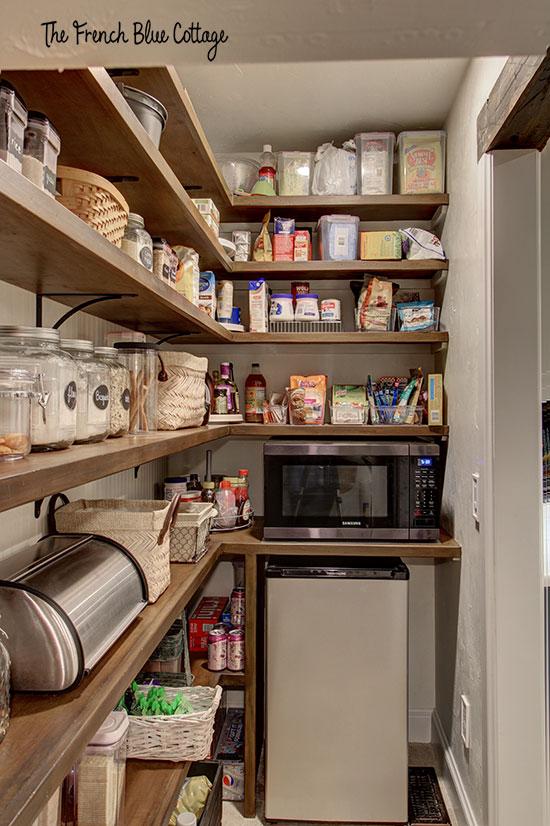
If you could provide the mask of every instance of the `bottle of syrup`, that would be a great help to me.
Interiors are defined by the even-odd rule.
[[[251,423],[263,423],[263,405],[266,398],[266,381],[260,370],[260,363],[252,363],[251,372],[246,380],[245,387],[245,421]]]

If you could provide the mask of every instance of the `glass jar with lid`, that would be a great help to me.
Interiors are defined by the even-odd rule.
[[[0,461],[20,459],[29,454],[31,449],[31,403],[35,388],[36,377],[31,371],[0,360]]]
[[[157,382],[158,368],[157,346],[146,342],[119,342],[114,344],[120,359],[130,371],[130,433],[137,433],[155,431],[157,426]]]
[[[136,261],[146,267],[148,270],[153,271],[153,243],[150,234],[145,230],[144,219],[139,215],[135,213],[129,213],[128,221],[121,244],[121,248]]]
[[[92,341],[73,339],[61,339],[61,348],[70,354],[76,362],[77,368],[76,443],[81,443],[101,441],[108,437],[110,426],[109,394],[110,378],[110,371],[108,366],[97,359],[94,355],[94,347]]]
[[[75,362],[68,354],[61,351],[59,331],[55,329],[17,326],[0,326],[0,356],[17,366],[27,369],[36,376],[36,394],[33,398],[31,406],[31,447],[33,451],[55,450],[69,447],[74,442],[76,433],[77,369]]]
[[[110,426],[109,437],[118,437],[128,434],[130,421],[130,374],[128,369],[120,360],[116,348],[110,347],[95,347],[95,354],[97,359],[108,366],[110,373]]]

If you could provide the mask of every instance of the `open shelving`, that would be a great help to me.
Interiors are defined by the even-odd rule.
[[[298,262],[275,261],[269,262],[234,262],[230,271],[223,276],[227,278],[243,278],[250,277],[254,274],[263,275],[271,280],[286,280],[296,276],[305,275],[319,280],[356,278],[365,272],[391,275],[400,279],[411,279],[430,278],[441,271],[447,271],[449,262],[440,260],[404,260],[391,261],[365,260],[337,261],[313,260]]]

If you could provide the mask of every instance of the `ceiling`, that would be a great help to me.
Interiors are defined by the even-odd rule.
[[[319,143],[334,140],[337,144],[361,131],[399,131],[410,129],[442,127],[462,79],[468,59],[448,59],[324,62],[271,64],[189,65],[177,68],[215,152],[260,152],[264,143],[271,143],[275,149],[315,149]]]

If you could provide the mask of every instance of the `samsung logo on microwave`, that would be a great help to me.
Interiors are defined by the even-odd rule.
[[[361,520],[342,520],[342,526],[361,526]]]

